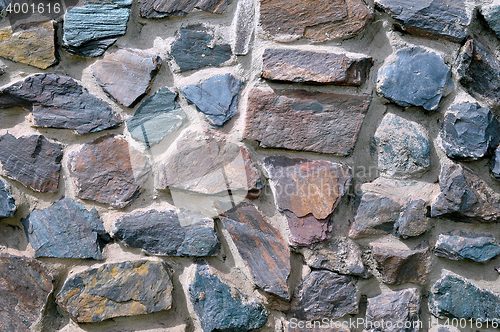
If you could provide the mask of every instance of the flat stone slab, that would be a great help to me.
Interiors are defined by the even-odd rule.
[[[12,195],[11,189],[7,182],[0,178],[0,220],[3,219],[12,217],[15,215],[17,208],[14,197]]]
[[[314,52],[289,49],[275,49],[267,48],[263,55],[263,70],[262,77],[269,80],[302,83],[316,83],[351,86],[360,86],[364,84],[368,78],[370,70],[373,64],[373,60],[369,57],[355,58],[349,57],[343,54]]]
[[[461,260],[466,259],[478,262],[485,262],[492,259],[500,254],[500,245],[494,235],[469,233],[461,231],[455,231],[445,234],[441,234],[439,235],[435,245],[434,252],[437,256],[453,260]]]
[[[22,81],[16,82],[0,90],[0,108],[22,107],[32,113],[33,117],[32,121],[36,127],[49,128],[72,129],[81,135],[117,127],[122,123],[121,117],[113,112],[109,104],[93,95],[70,77],[62,76],[52,73],[38,74],[29,76]]]
[[[78,323],[93,323],[116,317],[141,315],[170,309],[172,304],[172,294],[173,286],[166,266],[161,262],[142,260],[144,261],[113,263],[107,264],[75,274],[66,280],[61,290],[56,297],[57,304],[70,315],[71,319]]]
[[[247,108],[243,138],[258,141],[261,147],[268,148],[283,148],[293,150],[314,152],[344,156],[351,155],[358,137],[358,134],[371,101],[371,96],[342,95],[330,93],[310,92],[302,90],[263,90],[255,88],[250,91]]]
[[[430,224],[427,217],[427,206],[426,202],[422,199],[418,199],[416,200],[412,200],[408,205],[405,210],[400,216],[400,217],[394,225],[394,235],[400,238],[406,239],[411,237],[415,237],[423,234],[430,229]]]
[[[146,18],[163,18],[173,16],[185,16],[195,9],[199,9],[206,12],[217,14],[224,14],[232,0],[140,0],[140,16]]]
[[[163,62],[159,56],[135,49],[120,49],[115,52],[106,55],[91,66],[94,76],[99,84],[110,97],[110,98],[127,107],[132,107],[136,102],[150,91],[153,82]]]
[[[395,54],[395,59],[386,61],[385,65],[379,69],[377,80],[377,92],[381,94],[389,100],[403,107],[420,106],[429,111],[436,111],[442,97],[448,95],[454,83],[451,77],[451,69],[446,65],[442,56],[418,46],[410,46],[398,50]]]
[[[287,282],[291,271],[290,258],[290,251],[288,246],[279,231],[267,222],[253,205],[246,203],[242,203],[221,215],[220,218],[230,235],[239,252],[249,269],[255,284],[260,288],[267,292],[278,296],[289,301],[290,297]]]

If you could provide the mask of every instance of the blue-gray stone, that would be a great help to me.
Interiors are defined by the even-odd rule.
[[[200,83],[186,86],[180,90],[189,103],[194,104],[199,112],[205,114],[206,120],[212,127],[221,127],[237,113],[238,105],[238,96],[242,86],[243,82],[230,74],[227,74],[213,77]]]
[[[146,99],[137,110],[133,117],[129,118],[127,122],[128,129],[134,139],[144,142],[148,147],[159,142],[165,137],[178,129],[187,121],[187,116],[179,105],[175,100],[178,95],[167,88],[163,87],[152,96]]]
[[[500,148],[497,148],[494,153],[491,160],[490,165],[490,170],[493,177],[500,181]]]
[[[485,262],[495,257],[500,254],[500,244],[496,242],[496,238],[494,236],[485,234],[471,234],[461,231],[456,231],[446,234],[440,234],[436,243],[434,252],[437,256],[453,260],[461,260],[466,259],[478,262]]]
[[[441,142],[447,156],[452,159],[465,160],[477,160],[484,157],[491,156],[498,145],[500,140],[500,123],[488,108],[482,107],[476,103],[470,103],[465,103],[452,105],[446,113],[443,122],[440,133]]]
[[[394,235],[401,238],[406,239],[410,237],[418,236],[424,233],[429,230],[429,224],[426,216],[427,212],[426,202],[422,199],[417,199],[419,200],[414,200],[409,203],[405,211],[401,215],[397,222],[394,225]]]
[[[17,209],[14,198],[8,185],[5,181],[0,179],[0,219],[9,218],[14,216]]]
[[[268,313],[263,305],[255,301],[249,302],[243,294],[236,289],[232,290],[229,286],[225,284],[216,276],[212,275],[206,265],[199,265],[196,272],[194,281],[189,285],[190,299],[196,313],[200,320],[201,326],[204,332],[232,331],[239,332],[249,331],[260,328],[266,323],[268,317]]]
[[[499,39],[500,37],[500,5],[496,4],[491,4],[493,5],[486,6],[481,8],[481,13],[485,19],[491,29],[495,32]]]
[[[70,198],[63,198],[44,210],[34,210],[27,218],[22,220],[29,242],[35,251],[35,257],[76,258],[85,259],[90,258],[99,260],[102,259],[101,252],[106,242],[110,242],[110,237],[106,232],[98,213],[94,207],[90,212],[80,203],[76,202]]]
[[[396,52],[396,61],[384,66],[379,70],[377,80],[377,91],[385,97],[401,106],[407,107],[412,106],[421,106],[427,110],[437,110],[441,98],[450,92],[453,85],[451,77],[451,70],[445,63],[442,56],[418,46],[406,47]]]

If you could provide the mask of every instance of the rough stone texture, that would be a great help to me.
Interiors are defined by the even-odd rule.
[[[477,103],[464,103],[451,106],[445,115],[440,133],[441,143],[448,157],[452,159],[465,160],[477,160],[484,157],[490,156],[497,147],[500,140],[500,123],[488,108],[482,107]]]
[[[254,19],[255,15],[254,0],[240,0],[237,4],[236,12],[233,20],[234,32],[234,36],[233,53],[236,55],[244,55],[248,54],[251,38],[254,32]]]
[[[203,113],[207,122],[214,127],[221,127],[237,113],[238,107],[238,101],[239,93],[244,83],[237,78],[230,74],[226,74],[212,77],[197,84],[188,85],[180,88],[182,93],[189,103],[194,104],[199,112]]]
[[[423,234],[430,229],[430,225],[428,221],[427,214],[427,207],[426,202],[422,199],[418,199],[410,202],[394,226],[394,235],[401,238],[406,239],[410,237],[415,237]]]
[[[181,72],[199,69],[204,67],[211,66],[215,67],[220,65],[231,59],[232,54],[230,45],[226,44],[219,45],[219,44],[212,45],[214,40],[214,33],[212,28],[199,24],[194,24],[180,28],[176,34],[175,39],[171,46],[170,57],[174,60],[176,65],[173,68],[174,72]]]
[[[420,292],[415,288],[410,288],[399,291],[384,293],[368,299],[368,303],[365,321],[365,330],[368,332],[398,332],[402,331],[409,332],[416,332],[420,331],[417,323],[420,317],[421,305]],[[392,325],[386,324],[384,329],[380,328],[380,322],[391,322]],[[411,326],[408,328],[400,329],[398,326]],[[379,327],[377,329],[377,322]]]
[[[357,292],[354,278],[350,276],[345,276],[332,272],[324,270],[311,271],[312,272],[302,280],[301,284],[295,289],[291,310],[289,314],[300,319],[309,320],[320,320],[326,317],[329,319],[334,319],[342,317],[348,314],[358,314],[358,303]]]
[[[63,145],[51,142],[41,135],[24,136],[17,138],[8,133],[0,136],[0,159],[2,171],[2,175],[19,182],[30,189],[40,192],[48,192],[53,193],[57,192],[61,165],[60,163],[63,155]]]
[[[500,245],[494,236],[486,234],[477,234],[460,231],[455,231],[447,234],[440,234],[435,245],[434,251],[437,256],[453,260],[459,260],[466,259],[478,262],[485,262],[495,257],[500,254]]]
[[[423,126],[415,122],[407,120],[391,113],[385,115],[374,136],[374,141],[377,147],[378,157],[378,168],[381,175],[387,177],[405,179],[414,177],[418,177],[427,172],[431,168],[430,147],[431,145],[426,131]]]
[[[99,84],[110,97],[117,102],[127,107],[131,107],[141,98],[149,92],[155,78],[160,68],[162,61],[159,56],[134,49],[120,49],[115,52],[107,55],[97,61],[91,66],[94,76]]]
[[[197,270],[194,281],[190,284],[189,288],[190,298],[196,313],[200,320],[201,326],[204,332],[231,331],[239,331],[243,332],[261,328],[266,322],[268,317],[268,313],[263,305],[255,301],[249,302],[246,297],[238,289],[232,289],[221,281],[218,277],[210,274],[207,265],[200,265]]]
[[[291,270],[290,259],[290,249],[278,230],[268,223],[257,210],[256,207],[247,203],[241,203],[240,205],[226,212],[219,217],[228,231],[239,252],[249,269],[253,279],[256,285],[268,293],[274,294],[286,300],[290,299],[287,282]]]
[[[451,70],[445,63],[442,56],[418,46],[404,47],[395,53],[395,62],[390,61],[380,68],[377,77],[377,91],[385,97],[390,100],[401,106],[407,107],[412,106],[420,106],[429,111],[431,110],[436,111],[442,97],[447,95],[451,90],[453,83],[451,76]]]
[[[490,170],[493,177],[500,181],[500,150],[498,147],[493,154],[490,165]]]
[[[17,208],[14,197],[13,197],[11,192],[10,187],[6,181],[0,179],[0,220],[3,219],[12,217],[15,215]]]
[[[441,37],[456,42],[461,42],[466,36],[466,30],[471,21],[471,17],[467,15],[465,2],[462,0],[433,0],[417,3],[411,0],[376,0],[375,4],[377,8],[384,10],[393,17],[398,27],[407,32],[414,35],[433,38]]]
[[[63,198],[44,210],[35,210],[25,219],[23,219],[23,225],[30,244],[35,251],[35,257],[75,258],[84,259],[90,258],[100,260],[102,259],[101,252],[105,244],[110,238],[105,229],[97,211],[95,208],[89,211],[81,204],[70,198]]]
[[[37,22],[18,31],[13,32],[10,26],[0,30],[0,56],[12,61],[30,65],[41,69],[45,69],[58,62],[55,56],[55,36],[54,23],[51,21],[38,24]]]
[[[57,304],[70,314],[71,319],[79,323],[98,322],[115,317],[140,315],[171,309],[172,299],[171,293],[173,288],[167,268],[162,262],[144,261],[113,263],[107,264],[78,273],[67,279],[56,298]]]
[[[200,217],[194,217],[187,220],[180,218],[176,210],[172,207],[161,211],[153,210],[142,212],[136,212],[130,213],[118,219],[115,223],[116,230],[113,235],[113,237],[122,241],[128,246],[132,247],[141,248],[149,254],[153,255],[176,256],[213,256],[219,253],[220,245],[219,240],[214,228],[214,223],[212,219]]]
[[[62,76],[52,73],[46,74],[35,74],[4,88],[0,92],[0,108],[22,107],[33,113],[33,124],[38,127],[47,128],[73,129],[78,134],[86,134],[116,127],[121,123],[121,118],[113,112],[109,104],[91,94],[84,88],[70,77]]]
[[[163,18],[173,16],[184,16],[188,14],[196,8],[206,12],[217,14],[222,14],[226,12],[228,6],[233,0],[140,0],[140,16],[147,18]]]
[[[269,35],[272,39],[283,42],[290,42],[304,37],[315,42],[321,42],[334,39],[340,39],[349,38],[358,34],[366,27],[373,17],[373,12],[372,8],[366,6],[362,0],[337,0],[331,1],[325,0],[315,1],[261,0],[260,7],[260,23],[265,33]]]
[[[496,34],[499,39],[500,37],[500,5],[496,4],[492,4],[487,6],[486,5],[481,7],[481,13],[485,19],[489,26]]]
[[[431,216],[451,219],[457,221],[472,223],[476,222],[485,223],[492,223],[497,221],[500,217],[500,205],[491,188],[471,170],[458,164],[445,164],[442,167],[439,179],[441,193],[436,198],[431,208]]]
[[[42,319],[42,312],[53,289],[52,278],[42,267],[39,262],[33,259],[25,257],[15,256],[8,254],[0,254],[0,278],[2,281],[0,284],[0,301],[2,310],[0,312],[0,327],[1,331],[29,332],[34,325]]]
[[[439,325],[441,326],[436,326],[429,329],[429,332],[461,332],[459,329],[451,325]]]
[[[340,156],[346,156],[350,155],[358,138],[358,134],[371,100],[370,96],[343,95],[330,93],[310,92],[302,90],[263,90],[256,88],[250,90],[246,115],[246,121],[243,138],[259,141],[261,147],[278,148],[332,154]]]
[[[127,120],[127,127],[133,138],[145,143],[148,147],[152,145],[160,142],[163,138],[179,129],[182,125],[188,121],[185,113],[179,104],[175,100],[178,95],[167,88],[163,87],[152,96],[146,99],[137,110],[133,116]]]
[[[372,58],[368,57],[360,58],[351,58],[343,54],[327,53],[322,53],[289,49],[266,49],[263,55],[263,77],[270,80],[281,81],[305,83],[316,83],[340,85],[353,86],[360,86],[364,84],[368,78],[371,67],[373,64]]]
[[[90,143],[84,144],[79,150],[72,153],[68,159],[68,169],[75,188],[76,193],[79,198],[92,200],[119,208],[124,208],[138,197],[141,191],[141,186],[145,181],[150,169],[145,157],[141,153],[129,146],[128,142],[122,137],[110,134],[99,138]]]

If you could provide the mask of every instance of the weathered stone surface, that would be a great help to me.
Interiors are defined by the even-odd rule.
[[[427,172],[431,168],[430,151],[430,142],[426,131],[423,126],[415,122],[407,120],[391,113],[385,115],[374,136],[374,141],[377,147],[378,157],[378,168],[381,175],[390,178],[398,178],[405,179],[414,177],[418,177]]]
[[[330,216],[324,219],[318,219],[311,214],[303,217],[299,217],[292,212],[286,210],[284,211],[289,227],[290,231],[289,244],[295,247],[300,246],[309,246],[315,243],[323,242],[331,238],[333,226],[333,218]]]
[[[334,319],[342,317],[347,314],[358,314],[358,303],[357,292],[354,277],[341,275],[336,273],[324,270],[318,270],[312,272],[302,280],[301,284],[296,289],[294,293],[294,298],[292,302],[292,308],[289,313],[294,317],[307,320],[320,320],[326,317],[330,319]]]
[[[466,30],[471,21],[471,17],[467,14],[465,1],[461,0],[433,0],[416,3],[410,0],[376,0],[375,4],[377,8],[384,10],[394,18],[397,26],[408,33],[420,36],[434,38],[441,37],[456,42],[461,42],[466,36]]]
[[[208,79],[197,84],[188,85],[180,88],[182,93],[189,103],[194,104],[199,112],[203,113],[207,122],[214,127],[221,127],[237,113],[238,107],[238,99],[239,93],[244,83],[237,78],[230,74],[215,76]]]
[[[59,306],[69,313],[70,317],[78,323],[98,322],[115,317],[140,315],[171,309],[172,299],[171,293],[173,288],[166,266],[161,262],[143,260],[143,261],[112,263],[78,273],[67,279],[61,290],[57,295],[56,300]]]
[[[29,332],[34,325],[42,319],[42,312],[53,289],[52,281],[52,277],[46,273],[40,264],[34,259],[6,254],[0,254],[0,278],[2,281],[0,284],[0,301],[2,310],[0,312],[0,330],[5,331]]]
[[[193,305],[195,311],[200,320],[201,326],[204,332],[229,331],[249,331],[260,328],[266,323],[268,317],[268,313],[263,305],[255,301],[249,302],[243,294],[236,289],[232,289],[221,281],[217,276],[212,275],[206,265],[200,265],[197,270],[194,280],[189,287],[190,299]]]
[[[124,242],[127,246],[141,248],[149,254],[155,255],[176,256],[213,256],[219,253],[220,245],[219,240],[214,228],[214,223],[212,219],[200,217],[188,220],[184,220],[179,217],[174,207],[160,211],[154,210],[144,211],[146,212],[138,211],[127,214],[120,218],[115,223],[116,230],[112,236]]]
[[[244,55],[248,54],[251,38],[254,32],[254,20],[255,14],[254,1],[250,0],[241,0],[237,2],[237,7],[233,22],[234,32],[234,36],[233,53],[236,55]]]
[[[259,141],[261,147],[280,148],[302,151],[306,151],[346,156],[352,153],[367,110],[372,98],[368,96],[342,95],[330,93],[310,92],[302,90],[263,90],[256,88],[250,91],[246,116],[246,121],[243,138]]]
[[[445,164],[442,167],[439,179],[441,193],[436,198],[431,208],[431,216],[447,218],[457,221],[472,223],[474,222],[487,223],[496,222],[500,217],[500,204],[491,188],[471,170],[458,164]]]
[[[410,202],[394,226],[394,235],[401,238],[406,239],[410,237],[415,237],[423,234],[430,229],[430,225],[428,221],[427,214],[427,207],[426,202],[422,199],[418,199]]]
[[[63,155],[63,145],[51,142],[41,135],[24,136],[17,138],[8,133],[0,136],[0,160],[3,175],[18,182],[31,189],[40,192],[49,192],[54,193],[57,191],[61,167],[60,163]]]
[[[415,288],[410,288],[399,291],[384,293],[372,298],[368,298],[368,303],[365,322],[365,330],[368,332],[397,332],[401,331],[410,332],[416,332],[420,331],[418,325],[421,308],[420,292]],[[381,322],[385,322],[383,329],[381,326]],[[402,329],[400,326],[408,326],[410,327]],[[386,324],[390,322],[393,324]]]
[[[0,220],[5,218],[9,218],[14,216],[16,212],[17,208],[14,197],[13,197],[11,192],[10,187],[6,181],[0,179]]]
[[[52,73],[46,74],[35,74],[4,88],[0,92],[0,108],[23,107],[33,114],[33,124],[38,127],[50,128],[73,129],[80,135],[116,127],[121,123],[121,118],[113,112],[109,104],[91,94],[84,88],[70,77],[62,76]]]
[[[148,147],[159,142],[165,137],[171,133],[179,129],[183,124],[187,122],[187,116],[179,104],[175,100],[178,95],[167,88],[163,87],[152,96],[146,99],[137,110],[133,116],[127,120],[127,126],[133,138],[145,143]]]
[[[212,45],[214,40],[214,33],[212,28],[199,24],[195,24],[182,27],[176,33],[175,39],[171,46],[170,56],[175,62],[175,66],[171,66],[174,72],[181,72],[194,70],[209,66],[218,66],[231,59],[232,54],[230,45],[226,44],[218,45],[220,44]]]
[[[456,231],[446,234],[440,234],[435,245],[434,251],[437,256],[453,260],[459,260],[466,259],[478,262],[485,262],[495,257],[500,254],[500,245],[494,236],[486,234],[480,234],[468,233],[461,231]]]
[[[188,14],[196,8],[206,12],[217,14],[224,14],[232,0],[140,0],[140,16],[147,18],[163,18],[173,16],[184,16]]]
[[[365,5],[363,1],[359,0],[342,0],[326,1],[328,0],[315,1],[261,0],[260,9],[260,21],[265,33],[275,40],[285,42],[290,42],[304,37],[316,42],[321,42],[334,39],[342,39],[351,37],[358,34],[366,27],[373,17],[373,10]]]
[[[128,142],[122,137],[113,135],[106,135],[84,145],[77,151],[70,154],[68,161],[68,167],[78,198],[87,199],[107,204],[120,208],[124,208],[138,197],[149,172],[150,168],[145,157],[140,152],[129,146]]]
[[[396,59],[388,62],[379,70],[377,78],[377,91],[385,97],[390,100],[401,106],[407,107],[412,106],[420,106],[429,111],[431,110],[436,111],[442,97],[447,95],[451,90],[453,83],[451,76],[451,70],[445,63],[442,56],[418,46],[404,47],[395,53]]]
[[[288,300],[290,298],[287,283],[291,268],[290,261],[290,250],[279,231],[267,222],[253,205],[246,203],[242,203],[221,215],[220,218],[229,233],[239,252],[249,269],[255,284],[262,289],[267,292]]]
[[[110,97],[117,102],[127,107],[131,107],[141,98],[149,92],[152,84],[160,68],[162,61],[159,56],[134,49],[120,49],[115,52],[107,55],[97,61],[91,66],[94,76],[99,84]]]
[[[468,38],[465,44],[460,50],[455,66],[458,74],[459,82],[465,89],[470,94],[476,99],[484,102],[491,107],[495,107],[500,105],[500,62],[493,51],[482,41],[476,35]]]
[[[500,181],[500,149],[498,148],[494,151],[490,164],[490,170],[493,177]]]
[[[481,13],[485,19],[489,26],[496,34],[499,39],[500,37],[500,5],[496,4],[492,4],[490,5],[481,7]]]
[[[371,67],[373,64],[372,58],[366,57],[357,59],[349,57],[343,54],[327,53],[322,53],[289,49],[266,49],[263,55],[263,77],[270,80],[294,82],[307,83],[318,83],[353,86],[360,86],[365,83],[368,78]]]

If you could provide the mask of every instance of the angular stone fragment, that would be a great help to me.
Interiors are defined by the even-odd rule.
[[[61,165],[60,163],[63,155],[63,145],[51,142],[41,135],[24,136],[17,138],[8,133],[0,136],[0,161],[3,175],[19,182],[25,186],[35,191],[42,192],[49,192],[53,193],[57,192]]]
[[[394,226],[394,235],[401,238],[406,239],[410,237],[415,237],[421,235],[429,230],[430,227],[427,216],[427,209],[426,202],[422,199],[418,199],[410,202]]]
[[[307,83],[318,83],[338,85],[356,86],[360,86],[365,83],[369,75],[370,69],[373,64],[372,58],[366,57],[357,59],[349,57],[343,54],[327,53],[322,53],[289,49],[266,49],[263,55],[263,77],[270,80],[281,81]]]
[[[171,91],[167,88],[163,87],[152,96],[146,99],[137,110],[133,116],[127,120],[127,126],[129,131],[134,139],[144,142],[148,147],[161,141],[164,137],[177,130],[187,121],[187,116],[179,104],[175,101],[177,94]]]
[[[373,17],[373,9],[366,6],[364,2],[360,0],[336,0],[332,1],[324,0],[317,1],[261,0],[260,7],[260,22],[265,33],[269,35],[272,39],[283,42],[290,42],[304,37],[315,42],[323,42],[328,40],[349,38],[358,34],[366,27]]]
[[[3,219],[12,217],[15,215],[17,208],[14,197],[13,197],[11,192],[10,187],[4,180],[0,179],[0,220]]]
[[[372,98],[368,96],[342,95],[330,93],[311,92],[302,90],[263,90],[257,88],[250,90],[246,117],[246,123],[242,138],[259,141],[261,147],[280,148],[301,151],[306,151],[346,156],[350,155],[354,147],[367,110]]]
[[[224,14],[232,0],[140,0],[140,16],[147,18],[163,18],[173,16],[184,16],[188,14],[196,8],[206,12],[217,14]]]
[[[123,208],[136,199],[141,192],[141,187],[147,178],[150,168],[145,157],[140,152],[129,146],[128,142],[123,137],[112,135],[106,135],[84,145],[77,151],[70,154],[68,161],[68,167],[70,175],[75,186],[77,196],[82,199],[87,199],[111,205],[118,208]]]
[[[500,37],[500,5],[494,3],[490,5],[481,6],[481,13],[485,19],[489,26],[496,34],[499,39]]]
[[[268,223],[265,220],[254,206],[246,203],[241,203],[240,205],[226,212],[219,217],[228,231],[239,252],[249,269],[253,279],[256,285],[268,293],[274,294],[286,300],[290,299],[287,283],[291,268],[290,261],[290,249],[278,230]]]
[[[263,305],[255,301],[249,302],[246,297],[238,289],[233,289],[224,283],[216,276],[212,275],[206,265],[200,265],[197,270],[194,281],[189,286],[190,299],[196,313],[200,320],[201,326],[204,332],[229,331],[241,331],[243,332],[261,328],[266,322],[268,317],[268,313]]]
[[[492,159],[491,157],[490,167],[491,175],[493,175],[493,177],[500,181],[500,149],[497,147],[493,154]]]
[[[5,331],[28,332],[32,331],[32,327],[41,321],[42,317],[42,313],[45,307],[49,296],[53,289],[52,278],[42,267],[39,262],[33,259],[25,257],[15,256],[8,254],[0,254],[0,278],[2,281],[0,284],[0,303],[2,309],[0,313],[0,330]]]
[[[113,112],[109,104],[91,94],[84,88],[70,77],[62,76],[52,73],[46,74],[35,74],[4,88],[0,92],[0,108],[23,107],[33,114],[33,122],[36,127],[48,128],[74,129],[77,134],[86,134],[116,127],[122,122],[121,118]]]
[[[143,260],[143,261],[112,263],[78,273],[67,279],[55,300],[61,308],[68,312],[71,318],[78,323],[86,323],[97,322],[116,317],[141,315],[170,309],[172,302],[172,293],[173,286],[166,266],[161,262]]]
[[[495,194],[491,188],[471,170],[458,164],[445,164],[442,167],[439,179],[441,193],[436,198],[431,208],[431,217],[441,217],[463,222],[474,223],[492,223],[497,221],[500,217],[500,204]]]
[[[395,53],[395,60],[390,60],[379,70],[377,78],[377,91],[385,97],[390,100],[401,106],[407,107],[412,106],[420,106],[429,111],[431,110],[436,111],[442,97],[448,95],[454,83],[451,77],[451,70],[445,63],[442,56],[418,46],[404,47]]]
[[[255,15],[254,0],[239,0],[237,6],[236,12],[233,21],[234,31],[234,36],[233,53],[236,55],[244,55],[248,54],[251,38],[254,32],[254,19]]]
[[[216,76],[196,84],[188,85],[180,88],[182,93],[189,103],[194,104],[199,112],[203,113],[207,122],[214,127],[221,127],[237,113],[238,107],[238,99],[239,93],[244,83],[229,73],[224,75]]]
[[[500,254],[500,245],[494,236],[485,234],[480,234],[468,233],[461,231],[457,231],[446,234],[440,234],[435,245],[434,251],[437,256],[453,260],[461,260],[466,259],[478,262],[485,262],[495,257]]]
[[[212,28],[199,24],[195,24],[181,27],[176,33],[175,39],[171,46],[170,55],[175,62],[172,68],[174,72],[181,72],[199,69],[204,67],[211,66],[216,67],[231,59],[232,54],[230,45],[226,44],[217,44],[213,45],[214,41],[214,33]]]
[[[398,178],[405,179],[414,177],[418,177],[427,172],[431,168],[430,151],[430,142],[426,131],[423,126],[415,122],[407,120],[391,113],[385,115],[374,136],[374,141],[377,147],[378,157],[378,168],[381,175],[390,178]]]
[[[92,67],[93,74],[98,83],[109,96],[117,102],[127,107],[131,107],[141,98],[149,92],[152,84],[160,68],[162,61],[159,56],[134,49],[120,49],[115,52],[107,55],[93,64]]]
[[[306,320],[320,320],[327,316],[330,320],[342,317],[347,314],[358,314],[358,304],[357,291],[354,277],[341,275],[336,273],[324,270],[318,270],[312,272],[302,280],[301,284],[295,290],[290,313],[294,317]]]

